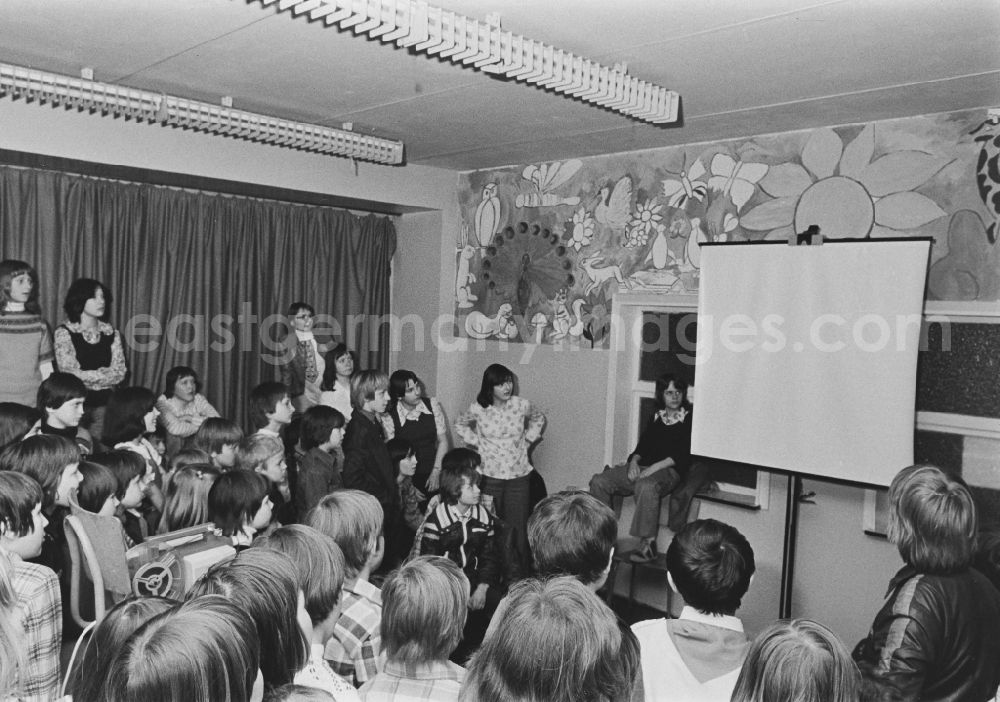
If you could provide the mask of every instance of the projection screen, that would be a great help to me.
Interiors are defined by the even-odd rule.
[[[692,451],[696,454],[816,476],[887,486],[896,472],[913,461],[917,351],[930,243],[929,239],[836,242],[815,246],[761,245],[710,245],[702,247],[696,376],[696,410],[693,419]]]

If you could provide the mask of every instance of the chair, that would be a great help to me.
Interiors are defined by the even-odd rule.
[[[667,580],[667,569],[665,553],[659,553],[653,560],[645,562],[631,562],[631,557],[634,552],[633,548],[623,548],[623,540],[620,540],[613,556],[605,588],[605,599],[610,607],[615,591],[615,587],[621,564],[630,566],[628,598],[629,605],[634,606],[638,603],[635,596],[637,576],[640,571],[650,571],[663,578],[663,589],[666,594],[666,603],[662,610],[669,618],[673,610],[673,591]],[[696,497],[690,501],[684,523],[698,519],[701,501]],[[663,517],[664,505],[661,509],[660,523],[662,532],[665,523]],[[620,514],[621,507],[619,503],[616,510]],[[663,539],[658,537],[659,543],[666,543]]]
[[[84,510],[73,502],[71,509],[73,513],[65,518],[65,531],[71,559],[70,586],[70,612],[73,619],[79,626],[84,627],[91,621],[100,621],[110,606],[132,592],[125,552],[124,532],[120,522],[113,517],[102,517]],[[93,620],[85,620],[81,606],[81,593],[84,573],[93,586]]]

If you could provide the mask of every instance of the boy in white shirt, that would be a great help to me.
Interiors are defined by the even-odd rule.
[[[669,585],[682,596],[686,604],[678,619],[657,619],[637,623],[632,627],[640,644],[643,693],[646,700],[661,702],[729,702],[749,646],[741,621],[735,614],[750,584],[755,568],[753,551],[745,537],[734,528],[716,520],[706,519],[690,522],[676,534],[666,554]]]

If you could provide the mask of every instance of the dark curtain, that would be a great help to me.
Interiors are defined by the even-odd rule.
[[[69,284],[78,277],[96,277],[113,292],[110,321],[122,333],[130,372],[129,382],[162,392],[166,371],[174,365],[190,365],[200,374],[204,393],[222,414],[246,427],[246,396],[254,385],[277,377],[278,340],[285,332],[282,318],[290,302],[309,301],[319,314],[332,315],[333,340],[347,342],[359,355],[362,367],[388,367],[388,327],[380,323],[388,313],[390,262],[396,246],[395,226],[387,217],[359,216],[340,210],[122,182],[42,170],[0,167],[0,257],[25,260],[38,270],[42,313],[53,327],[66,319],[61,305]]]

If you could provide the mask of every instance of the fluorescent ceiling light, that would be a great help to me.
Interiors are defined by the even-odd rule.
[[[404,146],[401,142],[318,125],[298,122],[168,95],[0,63],[0,97],[7,97],[96,113],[189,129],[282,147],[385,164],[395,165],[403,162]]]
[[[432,58],[445,58],[456,64],[518,81],[536,84],[548,90],[595,104],[648,123],[661,124],[677,122],[680,96],[675,92],[628,75],[626,65],[618,64],[611,68],[563,50],[502,30],[499,16],[495,14],[479,20],[429,5],[423,0],[260,0],[265,6],[277,3],[277,8],[345,29],[424,54]]]

